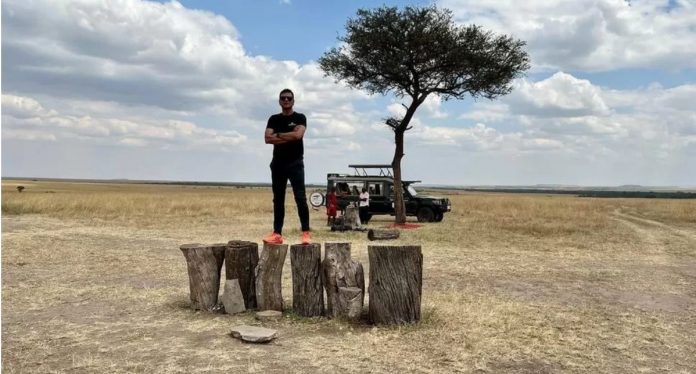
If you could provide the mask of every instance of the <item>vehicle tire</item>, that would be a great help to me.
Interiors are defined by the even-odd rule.
[[[434,219],[435,222],[440,222],[442,221],[444,217],[444,213],[440,212],[438,213],[436,213]]]
[[[435,214],[431,208],[427,207],[422,207],[418,210],[417,214],[417,218],[418,222],[431,222],[435,219]]]

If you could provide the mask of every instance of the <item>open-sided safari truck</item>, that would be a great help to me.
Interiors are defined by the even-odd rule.
[[[358,203],[359,195],[363,188],[367,188],[370,196],[369,214],[374,215],[395,215],[394,204],[394,182],[391,165],[369,165],[348,165],[355,170],[353,175],[332,173],[327,174],[327,184],[325,193],[315,193],[310,196],[310,201],[313,206],[318,207],[326,204],[325,196],[332,187],[336,187],[338,209],[343,210],[351,203]],[[443,220],[445,212],[451,211],[451,204],[449,199],[422,195],[418,193],[412,185],[421,181],[402,181],[403,193],[407,216],[416,216],[419,222],[439,222]]]

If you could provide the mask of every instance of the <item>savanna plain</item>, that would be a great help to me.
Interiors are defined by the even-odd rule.
[[[245,344],[228,336],[232,326],[242,324],[261,325],[250,312],[237,315],[214,314],[190,310],[186,263],[178,245],[194,242],[215,243],[236,239],[257,241],[270,230],[272,218],[271,191],[266,188],[251,188],[26,181],[5,180],[2,184],[2,370],[7,373],[110,373],[133,372],[162,373],[222,372],[239,373],[644,373],[696,373],[696,200],[596,199],[569,196],[493,194],[436,191],[452,200],[453,209],[442,221],[403,231],[394,244],[422,245],[423,257],[422,321],[415,325],[385,327],[319,318],[299,318],[291,312],[292,285],[288,258],[283,273],[284,318],[262,324],[279,331],[278,339],[266,345]],[[351,241],[353,257],[362,262],[369,274],[365,232],[330,232],[323,209],[310,211],[314,242]],[[294,202],[288,195],[285,235],[289,243],[297,243],[300,235]],[[380,215],[369,223],[374,229],[391,224],[394,218]],[[26,187],[20,194],[17,185]]]

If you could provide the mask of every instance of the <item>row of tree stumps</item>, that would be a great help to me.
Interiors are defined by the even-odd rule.
[[[210,245],[198,244],[185,244],[180,247],[187,261],[191,304],[194,309],[213,311],[217,310],[221,271],[224,263],[226,281],[235,280],[239,285],[246,309],[270,310],[283,311],[282,286],[282,272],[289,246],[265,244],[259,254],[258,243],[245,241],[229,241],[231,242]],[[324,316],[355,320],[360,319],[366,294],[363,264],[351,258],[351,243],[325,243],[323,260],[321,259],[321,244],[289,245],[292,278],[292,308],[295,314],[306,317]],[[399,324],[418,322],[421,316],[422,272],[422,254],[420,246],[372,246],[368,247],[369,266],[369,320],[378,324]]]

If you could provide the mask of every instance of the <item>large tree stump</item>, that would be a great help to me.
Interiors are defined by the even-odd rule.
[[[246,309],[255,309],[257,306],[256,291],[256,276],[255,274],[259,259],[258,248],[258,244],[254,242],[233,240],[228,242],[228,245],[225,256],[225,261],[226,279],[237,279],[243,296]]]
[[[256,297],[259,310],[276,310],[282,312],[283,308],[282,289],[282,272],[283,266],[287,252],[288,245],[277,245],[264,243],[264,244],[256,270]]]
[[[224,249],[226,245],[222,247],[216,244],[211,246],[198,243],[181,245],[180,249],[185,257],[187,264],[189,279],[191,305],[193,309],[199,310],[215,311],[217,303],[220,283],[220,272],[224,259]]]
[[[400,230],[390,229],[370,229],[367,236],[370,241],[379,240],[386,240],[395,239],[399,238],[400,234]]]
[[[324,300],[323,296],[324,292],[322,284],[321,269],[321,246],[318,244],[313,244],[305,245],[299,244],[290,246],[293,292],[293,311],[300,316],[308,317],[321,316],[324,312]]]
[[[420,246],[368,246],[369,264],[370,264],[369,285],[370,296],[369,301],[369,312],[370,320],[376,324],[400,324],[416,322],[421,319],[422,268],[423,258]]]
[[[343,217],[345,222],[343,222],[344,226],[348,226],[352,229],[357,229],[361,227],[361,222],[359,214],[359,209],[357,206],[349,205],[345,207],[345,213]]]
[[[341,317],[344,318],[349,317],[349,311],[346,307],[354,308],[354,303],[343,303],[339,302],[339,288],[355,287],[361,290],[361,294],[359,298],[360,311],[364,302],[365,286],[363,266],[359,262],[352,260],[350,256],[351,243],[325,243],[325,257],[322,263],[322,272],[323,282],[327,296],[327,304],[326,315],[333,318]]]

